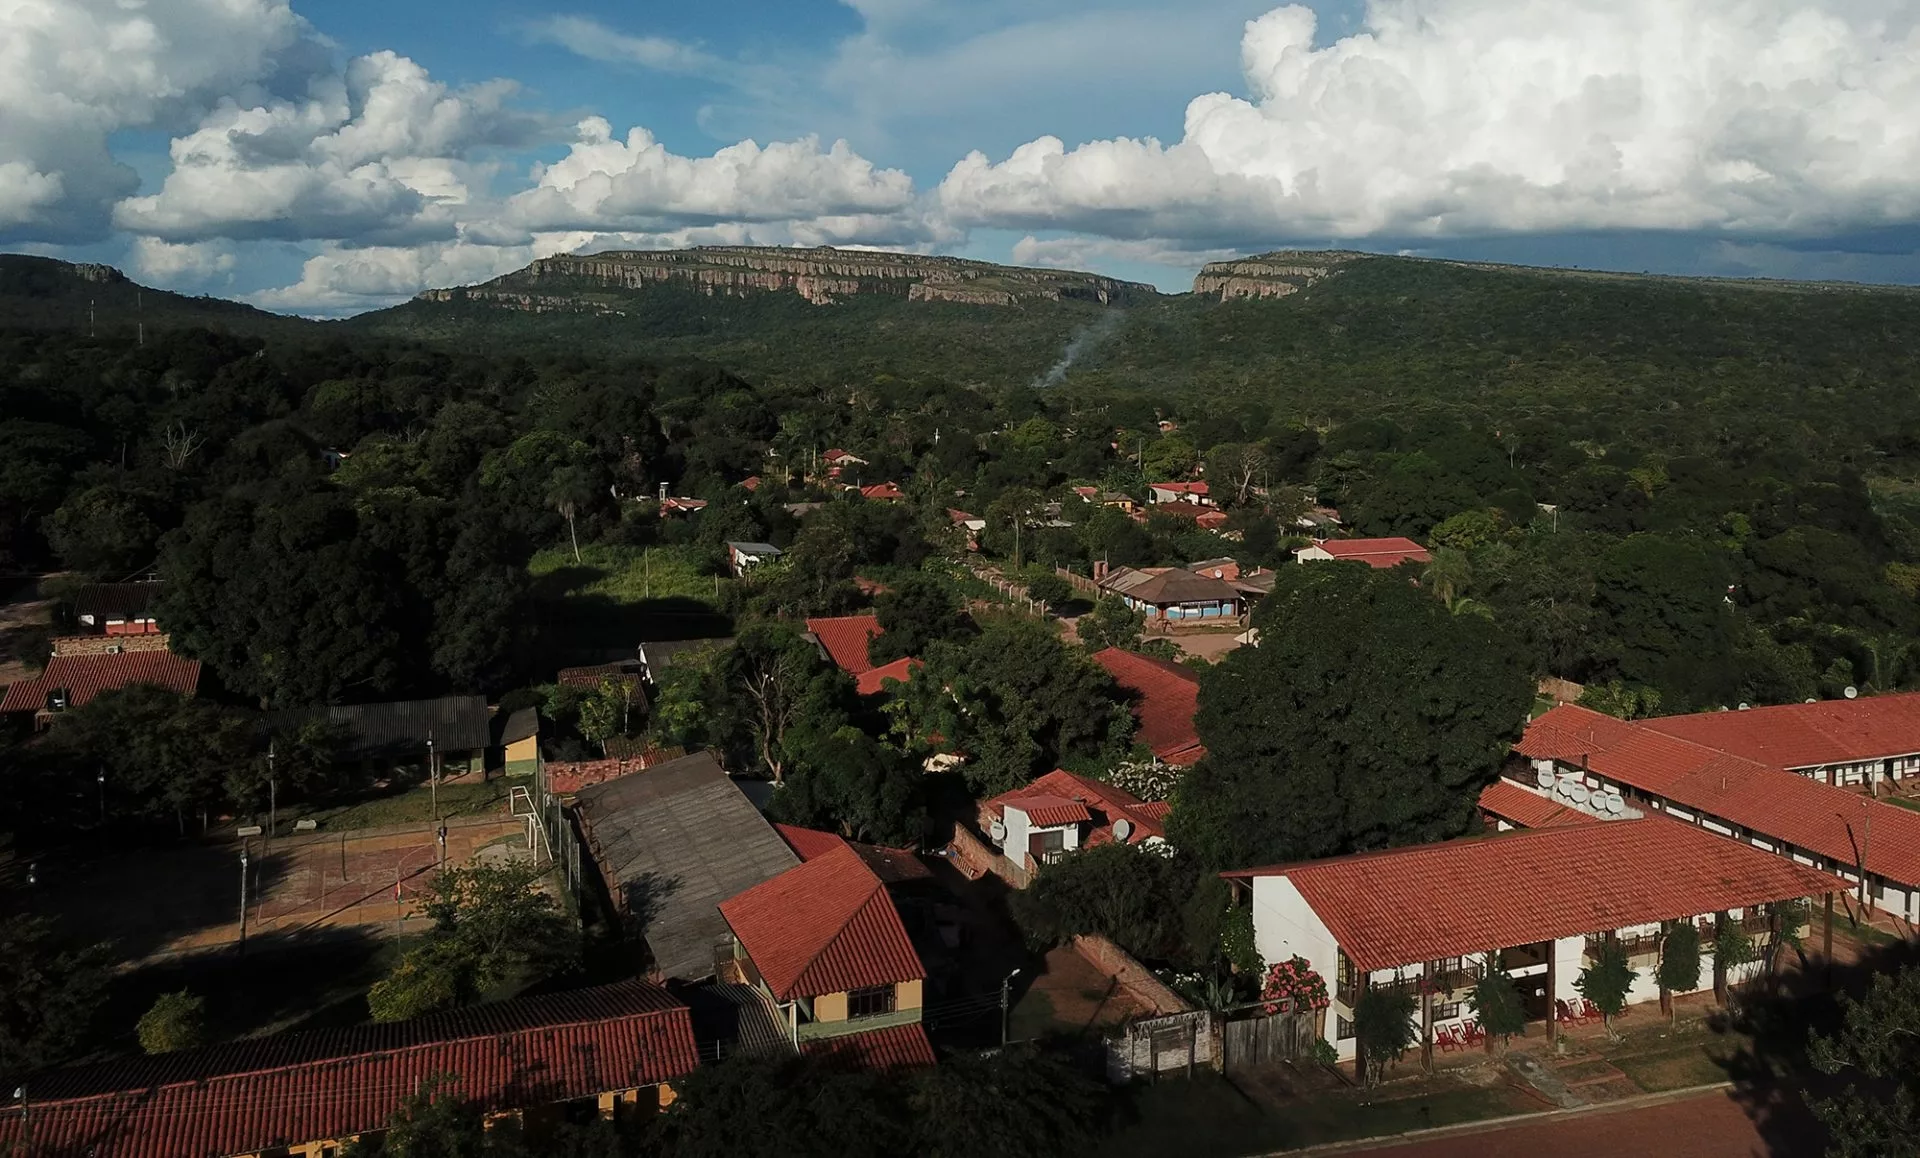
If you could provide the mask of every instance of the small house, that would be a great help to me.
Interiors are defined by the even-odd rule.
[[[904,501],[907,496],[897,484],[890,481],[857,488],[862,497],[868,501],[889,502]]]
[[[1195,725],[1199,684],[1198,675],[1192,670],[1166,660],[1116,648],[1108,648],[1094,654],[1093,659],[1133,699],[1132,710],[1136,720],[1135,742],[1147,748],[1159,762],[1179,767],[1191,766],[1206,754]]]
[[[511,776],[534,775],[539,768],[539,717],[537,708],[529,706],[508,713],[496,711],[491,720],[494,731],[493,746],[502,752],[502,767],[505,774]]]
[[[1424,564],[1432,561],[1431,553],[1417,543],[1402,536],[1370,539],[1331,539],[1319,541],[1295,551],[1296,561],[1302,563],[1325,561],[1359,561],[1375,569],[1389,569],[1408,562]]]
[[[989,799],[980,805],[979,820],[992,842],[1012,862],[1030,874],[1078,849],[1110,843],[1157,846],[1165,844],[1164,820],[1171,807],[1165,802],[1147,803],[1110,784],[1057,769],[1021,787]]]
[[[1160,622],[1182,622],[1212,619],[1233,620],[1244,610],[1241,594],[1225,580],[1175,567],[1138,569],[1119,568],[1109,572],[1097,564],[1096,580],[1102,590],[1121,599],[1127,607],[1144,612],[1152,620]]]
[[[166,584],[158,581],[83,585],[73,595],[73,611],[80,632],[84,634],[129,635],[153,634],[161,631],[154,614]]]
[[[737,578],[763,562],[779,559],[784,554],[780,549],[770,544],[757,542],[742,542],[728,541],[726,545],[732,572]]]
[[[58,713],[87,704],[104,692],[145,684],[166,688],[183,696],[195,695],[201,672],[201,662],[172,653],[163,646],[157,649],[106,641],[107,650],[85,654],[56,654],[38,676],[11,684],[0,699],[0,714],[33,713],[36,728],[46,728]],[[165,636],[143,638],[164,643]]]
[[[1179,503],[1201,506],[1215,506],[1210,494],[1208,484],[1204,481],[1174,481],[1149,484],[1149,503],[1155,505]]]
[[[326,729],[335,763],[343,765],[357,764],[379,773],[405,767],[419,768],[443,778],[484,771],[494,731],[485,699],[480,696],[451,696],[428,700],[404,701],[291,710],[271,713],[266,724],[270,733],[291,734],[317,723]]]

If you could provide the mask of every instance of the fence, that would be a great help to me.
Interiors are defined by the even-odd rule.
[[[1211,1013],[1194,1011],[1138,1020],[1131,1023],[1118,1035],[1107,1039],[1107,1069],[1109,1080],[1115,1083],[1124,1083],[1140,1077],[1155,1079],[1164,1074],[1175,1073],[1190,1077],[1197,1068],[1213,1066],[1215,1054],[1215,1036]]]
[[[1281,1012],[1275,1014],[1228,1018],[1221,1023],[1222,1068],[1229,1074],[1256,1067],[1296,1061],[1312,1057],[1314,1044],[1319,1038],[1312,1014]]]

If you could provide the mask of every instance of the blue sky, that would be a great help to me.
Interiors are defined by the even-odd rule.
[[[497,0],[19,0],[0,14],[0,246],[118,264],[146,282],[320,315],[389,305],[425,287],[482,280],[552,252],[715,243],[874,245],[1097,270],[1183,290],[1202,261],[1286,246],[1323,246],[1636,271],[1920,281],[1920,51],[1915,0],[1390,0],[1283,7],[1266,0],[831,0],[575,3],[552,9]]]

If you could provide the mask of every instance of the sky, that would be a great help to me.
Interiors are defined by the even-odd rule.
[[[1335,248],[1631,271],[1920,283],[1920,0],[1335,0],[1276,6],[1269,0],[558,0],[0,0],[0,249],[116,264],[145,283],[314,316],[341,316],[394,304],[426,288],[480,282],[554,253],[714,244],[869,246],[1097,271],[1184,291],[1202,263],[1283,248]]]

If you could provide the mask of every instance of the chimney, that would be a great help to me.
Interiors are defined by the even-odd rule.
[[[1104,582],[1108,574],[1109,566],[1105,558],[1092,562],[1092,577],[1096,584]]]

